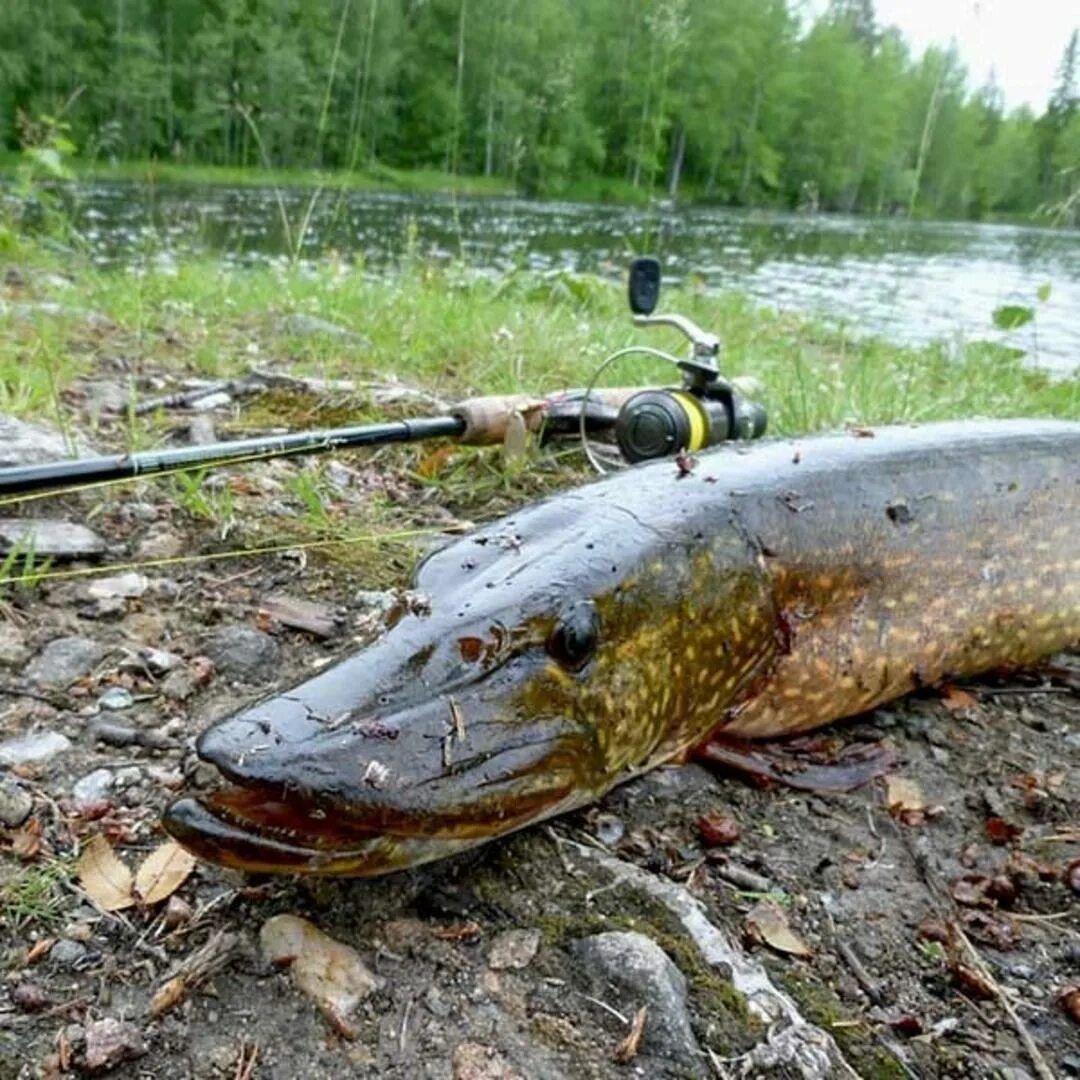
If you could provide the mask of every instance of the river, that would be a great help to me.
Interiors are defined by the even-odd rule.
[[[1080,366],[1080,231],[1023,225],[935,222],[673,206],[645,209],[554,201],[321,191],[286,189],[279,194],[268,188],[211,186],[144,186],[100,183],[80,185],[75,194],[75,217],[101,263],[132,262],[150,256],[165,264],[178,255],[207,250],[230,262],[249,263],[280,258],[294,248],[309,259],[334,249],[378,272],[410,252],[438,259],[464,258],[472,266],[499,274],[523,266],[541,270],[558,268],[615,275],[633,253],[659,254],[672,280],[698,274],[707,287],[743,289],[764,305],[815,313],[897,342],[994,340],[1024,350],[1030,363],[1067,376]],[[994,328],[993,311],[1006,303],[1035,309],[1034,320],[1008,333]]]

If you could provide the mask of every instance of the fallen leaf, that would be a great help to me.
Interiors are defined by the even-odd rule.
[[[432,931],[433,936],[441,940],[452,942],[471,942],[482,936],[482,928],[474,921],[470,920],[463,923],[453,924]]]
[[[424,478],[429,479],[441,473],[456,451],[456,446],[449,444],[438,448],[426,456],[420,463],[417,468],[418,475]]]
[[[281,914],[266,920],[260,932],[260,942],[264,955],[273,964],[290,967],[290,974],[297,988],[310,996],[334,1028],[345,1037],[352,1037],[353,1030],[347,1019],[358,1004],[377,988],[377,980],[352,948],[328,936],[307,920],[288,914]]]
[[[733,818],[728,816],[715,814],[702,816],[696,824],[703,843],[708,847],[729,846],[738,842],[741,837],[741,828],[738,822]]]
[[[182,1001],[186,995],[187,986],[185,977],[180,974],[166,981],[154,994],[149,1004],[148,1012],[151,1017],[157,1017],[172,1009]]]
[[[952,684],[943,684],[940,689],[942,701],[945,707],[951,711],[959,711],[972,709],[978,707],[978,700],[974,695]]]
[[[617,1046],[613,1056],[618,1063],[628,1063],[637,1056],[644,1033],[648,1012],[647,1007],[643,1006],[634,1014],[629,1033]]]
[[[761,901],[747,913],[745,923],[748,934],[752,940],[766,945],[779,952],[799,957],[808,957],[814,954],[809,946],[790,928],[785,911],[774,903],[769,901]]]
[[[884,778],[886,791],[885,801],[888,811],[894,816],[926,811],[927,806],[925,799],[919,786],[914,780],[896,775],[889,775]]]
[[[99,835],[92,838],[83,849],[77,865],[77,877],[93,901],[104,911],[115,911],[132,906],[136,901],[132,891],[133,878],[130,870],[117,856],[104,836]]]
[[[41,850],[42,842],[42,827],[40,821],[36,818],[31,818],[24,826],[10,833],[11,847],[11,852],[19,858],[28,861],[37,857]]]
[[[979,972],[974,968],[960,961],[955,961],[952,966],[952,972],[956,981],[967,994],[976,1000],[990,1000],[996,997],[995,987]]]
[[[985,830],[992,843],[1000,845],[1008,844],[1023,834],[1023,827],[996,816],[985,819]]]
[[[1061,1006],[1066,1013],[1075,1023],[1080,1024],[1080,985],[1067,988],[1060,994],[1058,999]]]
[[[33,944],[28,950],[24,960],[25,965],[29,965],[46,955],[52,948],[56,941],[56,938],[43,938]]]
[[[528,444],[528,432],[525,419],[520,412],[515,411],[508,418],[502,446],[502,456],[504,463],[511,465],[522,461],[526,455]]]
[[[196,863],[195,857],[174,841],[169,840],[158,847],[145,858],[136,872],[133,891],[143,904],[149,906],[167,898],[185,881]]]

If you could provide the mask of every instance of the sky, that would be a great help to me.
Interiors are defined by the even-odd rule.
[[[1040,113],[1047,104],[1064,48],[1073,29],[1080,28],[1080,0],[875,0],[878,24],[899,26],[916,55],[935,42],[946,46],[953,37],[967,67],[970,87],[980,86],[994,73],[1008,109],[1027,104]]]

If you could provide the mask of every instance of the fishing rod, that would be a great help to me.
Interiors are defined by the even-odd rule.
[[[719,339],[679,314],[653,314],[660,295],[661,266],[654,258],[640,258],[631,263],[628,293],[635,324],[642,327],[665,326],[679,330],[691,343],[691,355],[683,360],[657,349],[634,345],[612,354],[600,365],[588,387],[540,397],[523,394],[472,397],[453,406],[445,415],[255,437],[206,445],[65,460],[0,469],[0,497],[106,483],[287,456],[316,454],[447,437],[469,445],[496,445],[503,442],[516,425],[545,439],[578,434],[590,462],[601,473],[617,462],[590,442],[589,435],[605,435],[618,446],[618,463],[634,463],[686,451],[692,452],[728,439],[755,439],[764,433],[767,423],[764,407],[741,394],[718,370]],[[682,372],[682,386],[655,388],[601,388],[595,384],[617,360],[633,353],[667,360]]]

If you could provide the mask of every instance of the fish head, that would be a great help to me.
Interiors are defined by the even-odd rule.
[[[683,544],[597,505],[565,496],[451,544],[422,565],[415,582],[420,593],[377,641],[287,692],[273,695],[210,727],[197,741],[198,756],[216,766],[231,787],[172,803],[163,822],[170,833],[201,857],[245,870],[367,876],[438,858],[595,799],[621,780],[686,746],[692,735],[689,668],[700,642],[698,619],[702,589],[694,584],[695,557]]]

